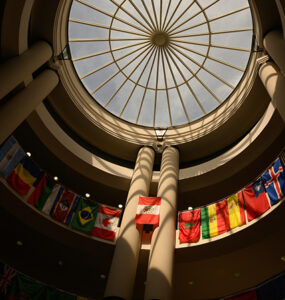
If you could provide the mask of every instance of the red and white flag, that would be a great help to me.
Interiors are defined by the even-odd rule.
[[[151,224],[157,226],[159,225],[160,207],[161,201],[161,197],[139,197],[139,199],[135,221],[136,224],[141,224],[139,225],[146,224]]]
[[[106,240],[111,240],[112,242],[115,238],[117,230],[117,228],[121,212],[122,211],[103,206],[100,206],[97,214],[95,223],[94,227],[92,231],[92,235]]]

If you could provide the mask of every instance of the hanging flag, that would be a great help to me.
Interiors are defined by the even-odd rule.
[[[247,292],[233,297],[227,298],[225,299],[228,300],[256,300],[260,298],[257,298],[256,290],[252,290],[254,291]]]
[[[75,214],[70,225],[74,228],[81,231],[86,232],[91,232],[94,227],[95,222],[97,214],[99,209],[99,205],[98,204],[88,200],[82,198],[81,197]]]
[[[25,156],[7,178],[6,180],[9,185],[17,192],[21,195],[27,195],[32,187],[36,182],[37,180],[41,175],[41,171],[28,156]]]
[[[136,216],[135,219],[135,223],[140,225],[149,224],[154,225],[155,227],[159,225],[160,206],[161,202],[161,197],[139,197]]]
[[[265,187],[266,191],[268,194],[270,199],[271,205],[273,205],[277,203],[285,194],[285,176],[284,171],[279,158],[278,158],[268,170],[261,177]]]
[[[13,278],[17,275],[16,271],[8,265],[6,264],[1,264],[0,262],[0,300],[1,298],[2,300],[1,295],[6,295],[8,290],[12,283]]]
[[[99,206],[99,211],[96,218],[95,225],[92,231],[92,235],[100,238],[113,241],[115,238],[117,230],[117,227],[118,223],[121,212],[122,211],[111,208],[103,206]]]
[[[24,157],[25,153],[17,142],[14,137],[11,136],[1,145],[0,150],[0,174],[6,179]]]
[[[69,224],[71,220],[74,211],[79,201],[79,196],[63,187],[61,187],[56,197],[56,199],[54,203],[50,213],[52,217],[61,222],[67,224]]]
[[[221,234],[229,230],[230,230],[229,213],[226,200],[223,200],[223,201],[201,208],[201,216],[202,232],[202,236],[204,239],[213,237]]]
[[[231,196],[226,199],[229,213],[229,217],[230,227],[232,229],[245,224],[245,214],[243,206],[243,202],[242,193],[240,192]]]
[[[44,295],[45,287],[44,285],[33,280],[23,275],[18,273],[13,281],[11,289],[8,292],[8,296],[4,299],[10,300],[14,300],[31,299],[38,300],[45,299]]]
[[[45,291],[43,299],[46,300],[78,300],[78,297],[75,295],[70,294],[66,292],[49,287],[48,287]]]
[[[199,241],[200,239],[200,229],[201,217],[201,213],[200,208],[196,210],[190,211],[186,211],[179,213],[179,237],[180,243],[195,243]]]
[[[270,208],[270,207],[263,183],[260,178],[258,180],[251,185],[245,188],[242,192],[245,203],[247,214],[248,221],[250,221],[260,216],[266,211]]]

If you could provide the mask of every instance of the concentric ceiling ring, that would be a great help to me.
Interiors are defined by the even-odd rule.
[[[245,71],[251,51],[252,31],[252,20],[247,0],[239,1],[217,0],[213,1],[199,0],[190,1],[186,0],[110,0],[106,1],[86,0],[74,0],[70,15],[69,25],[70,45],[74,64],[78,74],[84,85],[95,100],[113,114],[130,122],[146,126],[173,126],[189,123],[204,116],[219,106],[232,92],[238,84]]]

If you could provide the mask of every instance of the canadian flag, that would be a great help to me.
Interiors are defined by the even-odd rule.
[[[139,199],[135,221],[136,224],[141,224],[139,225],[146,224],[151,224],[157,226],[159,225],[160,206],[161,202],[161,197],[139,197]]]
[[[92,231],[92,235],[100,238],[113,241],[115,238],[117,230],[117,227],[118,223],[121,212],[122,211],[111,208],[103,206],[100,206],[97,214],[95,223],[94,227]]]

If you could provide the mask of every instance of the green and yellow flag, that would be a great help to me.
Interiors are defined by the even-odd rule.
[[[88,200],[82,198],[81,197],[75,214],[71,223],[71,226],[75,229],[85,232],[91,232],[94,226],[97,214],[99,209],[99,205],[98,204]]]

